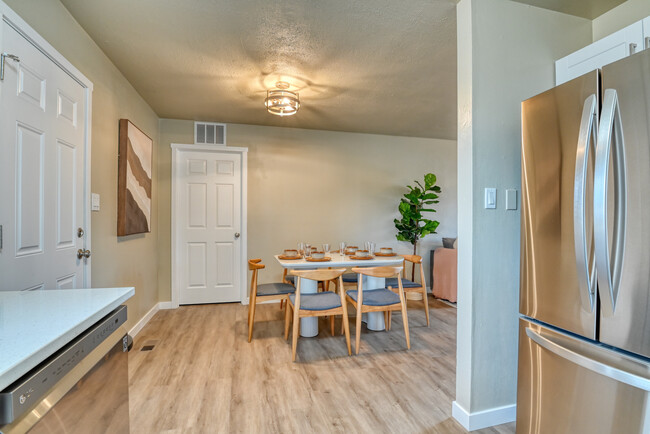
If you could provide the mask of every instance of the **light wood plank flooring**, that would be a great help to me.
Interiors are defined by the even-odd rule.
[[[329,335],[326,319],[320,321],[320,335],[316,338],[299,338],[297,363],[291,363],[291,342],[283,340],[283,316],[278,304],[258,305],[257,319],[252,343],[247,343],[247,306],[236,304],[185,306],[178,309],[158,312],[137,336],[129,360],[131,433],[299,433],[358,432],[461,433],[466,432],[451,416],[451,403],[455,395],[455,363],[456,309],[431,298],[431,327],[427,329],[421,303],[409,302],[409,319],[412,349],[407,352],[400,314],[394,314],[391,332],[370,332],[363,326],[360,355],[348,357],[344,337]],[[483,433],[515,433],[514,423],[475,432]],[[153,351],[140,351],[146,344],[155,344]]]

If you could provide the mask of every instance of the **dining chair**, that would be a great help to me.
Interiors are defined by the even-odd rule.
[[[387,279],[385,284],[387,289],[395,290],[399,280],[401,283],[405,293],[414,292],[421,293],[423,300],[427,327],[429,327],[430,322],[428,300],[426,288],[426,284],[422,264],[422,257],[418,255],[402,255],[405,261],[411,263],[415,274],[416,265],[419,268],[420,282],[410,280],[401,276],[393,278]]]
[[[334,335],[333,327],[335,315],[342,315],[343,328],[347,344],[348,354],[351,355],[351,348],[349,330],[349,324],[344,292],[342,290],[337,294],[331,291],[319,292],[312,294],[301,294],[301,279],[314,280],[318,282],[327,282],[333,280],[338,280],[338,284],[342,287],[341,275],[345,272],[345,269],[317,269],[315,270],[291,270],[290,274],[296,276],[297,280],[294,294],[290,294],[287,301],[288,308],[285,313],[285,340],[288,340],[290,320],[293,320],[292,341],[292,362],[296,359],[297,342],[299,331],[300,318],[311,317],[329,316],[332,327],[332,335]]]
[[[286,283],[276,283],[258,284],[258,271],[265,268],[260,259],[250,259],[248,262],[252,275],[249,299],[248,328],[248,342],[251,342],[252,338],[256,305],[258,303],[271,300],[286,300],[289,294],[295,292],[294,286]]]
[[[395,310],[401,310],[403,319],[403,323],[407,346],[410,350],[410,341],[405,297],[401,281],[399,278],[403,267],[397,267],[385,266],[368,268],[356,267],[351,270],[357,274],[380,278],[396,278],[398,292],[397,293],[387,288],[363,288],[363,279],[359,275],[357,290],[350,290],[346,291],[346,299],[356,308],[356,325],[355,354],[359,354],[361,325],[362,314],[370,312],[385,312],[386,328],[389,330],[390,313]]]

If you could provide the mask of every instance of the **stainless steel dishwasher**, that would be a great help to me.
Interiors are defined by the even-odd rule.
[[[129,433],[128,370],[128,336],[123,325],[127,317],[127,306],[120,306],[53,355],[0,393],[0,434],[31,433]]]

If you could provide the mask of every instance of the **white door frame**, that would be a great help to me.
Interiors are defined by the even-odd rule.
[[[171,260],[172,264],[171,275],[171,302],[172,308],[179,308],[181,282],[178,281],[180,275],[177,271],[181,265],[182,254],[178,250],[178,235],[175,223],[178,219],[177,212],[178,195],[182,191],[178,184],[180,180],[176,177],[181,170],[178,166],[180,153],[202,152],[211,152],[225,154],[241,154],[241,200],[240,243],[240,301],[243,305],[248,303],[247,284],[247,156],[248,148],[217,145],[180,144],[172,143],[172,165],[171,186],[172,190],[171,211]]]
[[[84,88],[86,110],[83,116],[84,128],[84,186],[83,193],[84,209],[84,218],[83,227],[85,231],[84,244],[84,249],[91,250],[91,176],[91,137],[92,101],[93,83],[41,36],[4,2],[0,0],[0,13],[3,22],[11,27],[26,39],[30,43]],[[84,281],[82,287],[91,288],[91,256],[84,261]],[[4,47],[2,39],[2,32],[0,32],[0,50]]]

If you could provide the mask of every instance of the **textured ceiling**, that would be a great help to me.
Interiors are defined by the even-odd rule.
[[[456,37],[455,0],[384,0],[362,1],[338,0],[316,1],[294,0],[137,0],[61,0],[65,6],[115,64],[160,117],[423,137],[456,138]],[[263,105],[266,92],[278,80],[288,81],[300,93],[301,109],[295,116],[282,118],[267,113]]]
[[[456,135],[456,0],[310,0],[60,0],[160,117],[410,136],[454,139]],[[301,108],[297,115],[281,118],[267,113],[263,105],[266,92],[279,80],[287,81],[300,93]],[[624,0],[517,0],[524,3],[586,17],[599,15]]]

